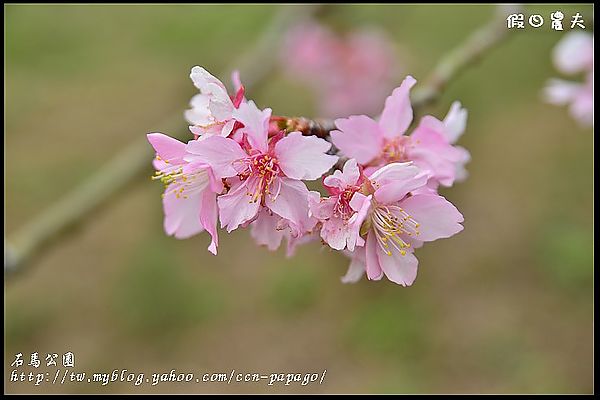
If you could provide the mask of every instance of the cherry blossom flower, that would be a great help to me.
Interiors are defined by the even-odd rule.
[[[553,60],[557,69],[564,74],[572,75],[581,73],[585,74],[583,83],[558,79],[550,79],[544,91],[544,97],[547,102],[557,105],[568,105],[570,114],[583,126],[593,126],[593,35],[583,32],[570,32],[558,43],[553,52]]]
[[[361,210],[355,210],[349,205],[356,193],[360,191],[363,177],[355,159],[349,159],[345,164],[342,171],[336,170],[334,174],[326,177],[323,183],[330,196],[322,199],[318,192],[310,192],[309,205],[311,214],[321,222],[322,226],[320,232],[321,237],[332,249],[341,250],[346,248],[350,251],[354,251],[355,246],[364,246],[364,241],[359,235],[360,227],[368,206]]]
[[[189,127],[191,132],[202,139],[214,135],[229,136],[236,126],[233,117],[233,112],[237,109],[244,99],[244,88],[240,81],[238,72],[235,72],[232,77],[236,90],[236,95],[231,99],[223,83],[203,68],[196,66],[191,69],[190,77],[195,85],[201,92],[195,95],[190,102],[191,109],[186,110],[185,117],[192,125]]]
[[[423,243],[452,236],[462,230],[463,215],[443,197],[436,194],[415,194],[414,191],[425,185],[430,176],[411,163],[391,163],[375,171],[365,183],[368,188],[367,193],[356,192],[349,205],[356,211],[368,207],[368,211],[364,214],[361,230],[366,235],[365,246],[356,248],[351,254],[352,260],[347,274],[342,278],[342,282],[356,282],[365,272],[369,280],[380,280],[385,276],[390,280],[403,286],[410,286],[416,278],[418,261],[414,254],[415,247],[420,247]]]
[[[202,161],[208,163],[218,178],[227,178],[230,186],[227,194],[219,196],[218,202],[221,225],[230,232],[255,220],[264,207],[284,219],[297,232],[304,232],[310,224],[308,209],[308,190],[302,180],[314,180],[320,177],[336,163],[338,157],[326,154],[332,145],[326,141],[313,136],[304,136],[299,132],[292,132],[284,137],[282,133],[273,137],[268,137],[269,120],[271,113],[271,109],[259,110],[253,102],[249,101],[233,111],[233,117],[244,125],[242,129],[243,139],[241,144],[232,139],[219,136],[213,136],[201,141],[190,141],[186,149],[189,154],[183,158],[187,161]]]
[[[331,132],[332,141],[344,156],[355,159],[365,167],[365,171],[368,175],[381,166],[394,162],[403,162],[412,161],[417,166],[432,173],[432,180],[444,186],[451,186],[457,178],[465,178],[464,165],[470,159],[467,150],[452,145],[464,131],[467,112],[457,103],[453,105],[444,122],[432,116],[424,116],[410,136],[405,134],[414,117],[409,96],[410,89],[417,83],[410,75],[402,83],[386,100],[384,108],[378,122],[363,114],[334,120],[338,129]]]
[[[251,231],[251,235],[258,245],[266,246],[270,251],[274,251],[278,249],[284,238],[287,242],[286,251],[286,255],[289,257],[293,256],[298,246],[307,243],[316,239],[317,237],[313,231],[317,223],[317,219],[312,217],[307,218],[308,224],[304,227],[305,231],[301,232],[287,220],[274,213],[270,210],[266,208],[262,208],[259,212],[259,216],[250,225]]]
[[[216,226],[218,214],[216,197],[223,189],[222,182],[214,177],[208,164],[197,160],[190,162],[186,161],[186,144],[160,133],[152,133],[147,135],[148,140],[155,150],[156,154],[154,165],[156,172],[154,179],[160,179],[165,185],[165,191],[163,195],[164,227],[166,233],[180,239],[185,239],[206,230],[213,237],[208,251],[216,255],[218,243],[218,238]]]
[[[333,118],[356,113],[373,114],[392,86],[398,70],[393,43],[384,33],[373,28],[369,29],[364,28],[351,31],[344,35],[337,35],[328,28],[314,21],[308,21],[298,25],[287,34],[282,53],[282,68],[295,80],[301,79],[316,92],[319,110],[322,116]]]
[[[216,255],[218,243],[217,223],[228,232],[247,226],[257,244],[276,251],[285,241],[287,256],[292,255],[298,246],[320,238],[332,249],[343,252],[351,258],[350,268],[341,281],[354,283],[365,274],[372,280],[388,279],[403,286],[410,286],[416,277],[418,263],[413,251],[427,242],[452,236],[462,230],[463,217],[457,209],[437,192],[439,185],[449,186],[467,176],[464,167],[470,156],[464,148],[454,145],[466,128],[467,112],[458,102],[454,102],[443,121],[431,116],[424,116],[409,136],[405,134],[414,118],[408,92],[417,82],[410,76],[386,99],[384,109],[377,121],[361,114],[335,120],[337,129],[329,133],[333,144],[315,135],[291,118],[271,115],[271,108],[259,109],[252,100],[247,100],[237,72],[231,76],[237,94],[232,98],[219,80],[200,67],[193,67],[191,77],[200,93],[192,99],[192,108],[185,113],[196,138],[185,143],[159,133],[147,134],[148,139],[157,154],[153,162],[156,172],[154,178],[166,185],[163,196],[164,228],[167,234],[183,239],[206,230],[213,237],[208,250]],[[347,158],[342,168],[323,178],[322,182],[327,195],[308,190],[304,181],[318,180],[335,165],[339,158],[337,153]]]

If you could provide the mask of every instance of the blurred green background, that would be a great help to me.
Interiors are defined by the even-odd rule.
[[[593,130],[579,128],[565,109],[542,103],[540,93],[547,79],[559,75],[550,62],[550,51],[565,32],[550,31],[548,21],[544,28],[521,30],[454,81],[436,105],[422,111],[442,117],[456,98],[469,110],[468,128],[460,143],[472,152],[469,180],[443,192],[465,215],[465,231],[455,237],[430,244],[417,252],[420,262],[419,277],[410,289],[384,281],[342,285],[338,278],[346,272],[347,258],[315,243],[302,247],[294,258],[286,259],[283,249],[273,253],[254,244],[247,230],[222,235],[217,258],[205,251],[210,239],[204,234],[182,242],[166,236],[162,230],[161,185],[142,178],[70,236],[35,259],[29,270],[5,283],[5,392],[182,392],[473,393],[592,392],[593,336]],[[164,119],[181,112],[181,129],[186,129],[182,113],[195,90],[188,77],[190,66],[202,65],[217,75],[257,39],[279,6],[269,5],[177,5],[111,6],[7,5],[5,10],[5,123],[6,231],[9,235],[92,174],[123,147],[148,132],[168,129],[160,125]],[[324,20],[340,29],[375,24],[395,39],[403,71],[423,80],[442,56],[493,15],[493,6],[377,6],[335,5]],[[44,385],[8,382],[14,354],[37,352],[44,358],[46,353],[74,351],[77,371],[106,372],[121,368],[137,372],[230,372],[318,372],[328,369],[323,385],[209,384],[165,383],[135,387],[129,383]],[[276,114],[313,116],[315,109],[309,90],[275,70],[267,81],[247,94],[261,106],[271,106]],[[577,12],[592,16],[592,6],[527,6],[524,13]]]

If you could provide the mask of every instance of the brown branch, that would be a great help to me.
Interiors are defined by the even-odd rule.
[[[307,136],[316,136],[325,139],[328,137],[330,132],[336,128],[333,120],[327,119],[311,119],[302,117],[285,118],[285,125],[281,128],[286,130],[287,132],[298,131]]]

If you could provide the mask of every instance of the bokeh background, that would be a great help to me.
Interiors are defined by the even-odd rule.
[[[564,108],[542,103],[540,93],[547,79],[559,75],[550,62],[551,49],[566,32],[551,31],[548,20],[544,28],[520,30],[454,81],[435,105],[419,111],[443,117],[452,101],[459,98],[469,111],[468,128],[460,143],[471,151],[470,179],[443,192],[465,215],[465,231],[451,239],[438,241],[419,250],[419,279],[407,289],[386,281],[343,285],[338,278],[346,272],[347,258],[315,243],[302,247],[294,258],[286,259],[283,248],[274,253],[254,245],[247,230],[222,235],[217,258],[207,253],[207,234],[180,242],[162,232],[161,185],[150,181],[150,157],[146,174],[71,234],[34,259],[26,271],[5,281],[5,392],[170,392],[483,393],[593,392],[593,130],[579,127]],[[177,5],[110,6],[6,5],[5,10],[5,207],[7,237],[73,188],[82,183],[117,152],[147,132],[174,130],[161,124],[167,117],[181,113],[180,130],[187,127],[182,114],[195,90],[188,77],[190,66],[202,65],[218,75],[260,36],[280,5]],[[395,40],[403,71],[423,80],[442,56],[493,15],[493,6],[462,5],[382,6],[336,5],[320,20],[341,30],[370,24],[384,30]],[[75,352],[77,371],[104,372],[121,369],[138,372],[230,372],[328,372],[322,386],[246,384],[165,384],[135,387],[129,383],[41,385],[8,382],[14,354],[47,353]],[[283,115],[314,115],[313,93],[275,70],[268,79],[249,91],[249,97]],[[579,12],[591,19],[592,6],[526,6],[524,13]]]

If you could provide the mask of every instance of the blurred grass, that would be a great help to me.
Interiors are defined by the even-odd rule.
[[[279,270],[270,277],[270,282],[267,291],[267,299],[268,303],[275,311],[283,316],[287,315],[293,318],[296,314],[311,308],[315,303],[319,301],[319,295],[320,275],[313,269],[307,268],[307,261],[298,261],[306,259],[297,258],[290,261],[289,265],[281,266]]]
[[[410,393],[479,392],[592,392],[593,279],[593,132],[579,128],[564,109],[541,103],[539,92],[548,78],[559,75],[550,64],[550,51],[563,34],[542,28],[522,30],[454,81],[437,104],[424,111],[442,117],[455,98],[469,109],[469,126],[460,143],[471,151],[470,179],[443,193],[465,214],[465,231],[452,239],[436,242],[418,251],[420,274],[413,288],[400,288],[386,281],[343,285],[338,281],[347,266],[347,258],[313,244],[302,247],[293,259],[256,247],[246,231],[222,234],[217,258],[207,253],[207,235],[180,242],[163,234],[160,187],[144,179],[59,246],[48,251],[29,272],[5,285],[5,366],[10,364],[15,353],[74,351],[80,370],[136,369],[148,372],[178,370],[216,372],[233,368],[269,372],[329,370],[324,386],[287,387],[203,385],[190,387],[175,384],[137,389],[129,385],[42,387],[38,391],[167,392],[406,392]],[[7,5],[5,9],[5,64],[6,230],[8,234],[87,177],[109,157],[140,134],[165,128],[158,125],[164,117],[183,112],[194,90],[187,76],[192,65],[201,64],[216,73],[256,38],[276,8],[268,5],[89,6]],[[403,71],[422,80],[444,54],[492,15],[492,7],[480,5],[369,6],[347,5],[327,15],[327,21],[339,29],[360,25],[377,25],[397,40]],[[274,72],[269,83],[248,93],[261,106],[272,106],[276,114],[312,115],[314,110],[308,90]],[[591,15],[592,6],[530,5],[525,10],[546,15],[557,9]],[[30,392],[28,384],[7,384],[7,392]]]
[[[169,243],[151,238],[138,245],[130,260],[125,260],[122,275],[117,278],[114,289],[114,311],[128,336],[149,338],[153,344],[164,342],[170,348],[178,339],[180,334],[191,327],[207,323],[211,318],[224,311],[224,301],[223,290],[212,284],[187,278],[185,266]]]
[[[368,354],[375,354],[387,358],[397,359],[406,362],[418,362],[421,355],[426,350],[428,337],[421,334],[430,325],[431,314],[429,310],[423,309],[415,309],[423,305],[409,302],[403,302],[396,295],[389,294],[375,300],[368,301],[359,308],[346,328],[346,334],[349,347]]]

